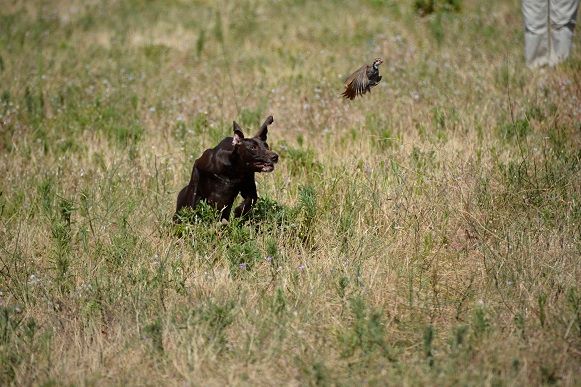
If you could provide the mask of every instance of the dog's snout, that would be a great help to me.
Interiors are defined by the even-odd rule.
[[[274,153],[273,153],[271,157],[271,158],[274,163],[278,162],[279,157],[278,154]]]

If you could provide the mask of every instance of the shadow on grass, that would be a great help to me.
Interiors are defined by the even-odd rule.
[[[294,206],[287,206],[267,197],[260,197],[250,212],[241,218],[231,217],[230,221],[225,224],[220,222],[220,212],[203,201],[194,209],[183,209],[177,214],[178,223],[168,225],[168,229],[171,234],[189,243],[196,253],[202,256],[210,256],[213,251],[223,250],[229,262],[232,273],[249,272],[255,264],[267,256],[272,264],[276,261],[277,241],[280,237],[294,244],[301,244],[307,248],[312,248],[314,244],[314,234],[315,220],[317,213],[317,195],[315,189],[309,186],[300,187],[298,201]],[[267,246],[264,250],[260,248],[258,240],[263,240],[265,236],[267,240]]]
[[[269,198],[259,198],[252,210],[245,216],[241,218],[232,217],[228,223],[220,223],[220,212],[203,201],[194,209],[183,209],[177,216],[180,223],[169,225],[170,232],[190,245],[197,255],[204,256],[213,256],[212,252],[219,250],[223,252],[228,262],[232,275],[239,276],[252,271],[256,264],[268,256],[272,265],[273,259],[270,250],[278,251],[276,240],[272,235],[288,234],[293,235],[292,231],[296,220],[296,211]],[[269,246],[264,252],[258,241],[262,235],[267,235],[270,242],[275,247]]]
[[[199,225],[204,225],[209,228],[218,225],[231,228],[236,226],[237,228],[244,227],[253,226],[257,229],[262,228],[270,229],[288,226],[295,212],[292,208],[282,205],[274,200],[267,197],[261,197],[257,201],[250,212],[241,218],[237,218],[231,217],[227,224],[220,223],[220,211],[203,201],[198,204],[195,209],[189,208],[183,208],[177,215],[178,222],[172,225],[175,236],[182,237],[186,237],[192,231],[192,226]]]

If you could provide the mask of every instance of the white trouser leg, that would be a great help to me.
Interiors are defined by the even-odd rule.
[[[554,65],[561,62],[569,56],[573,38],[573,34],[576,22],[576,16],[579,3],[579,0],[551,0],[550,7],[551,36],[549,65]]]
[[[545,65],[549,63],[549,36],[548,32],[549,0],[522,0],[522,10],[524,18],[525,32],[525,58],[527,66],[534,67]]]

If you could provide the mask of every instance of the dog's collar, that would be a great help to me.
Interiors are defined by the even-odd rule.
[[[212,175],[219,180],[223,182],[228,183],[235,182],[240,180],[240,178],[232,179],[221,176],[215,173],[212,174]]]

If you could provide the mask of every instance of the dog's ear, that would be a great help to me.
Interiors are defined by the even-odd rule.
[[[234,122],[233,120],[233,127],[234,133],[232,145],[239,145],[237,144],[241,143],[242,139],[244,139],[244,135],[241,128],[240,127],[235,120]]]
[[[273,122],[273,116],[268,116],[260,128],[258,132],[255,136],[255,137],[259,138],[263,141],[267,141],[268,125],[272,124]]]

